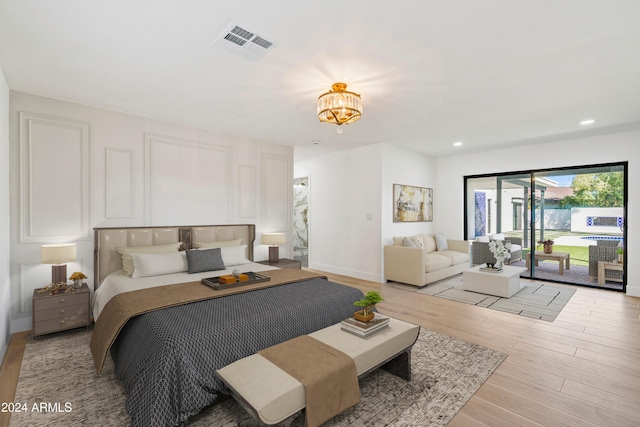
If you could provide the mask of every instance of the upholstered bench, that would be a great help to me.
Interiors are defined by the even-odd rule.
[[[305,407],[305,389],[301,383],[259,354],[255,354],[237,361],[217,371],[216,375],[221,379],[234,397],[254,418],[267,425],[277,424],[301,412]],[[341,330],[341,324],[336,324],[308,335],[350,356],[354,361],[359,378],[379,367],[410,381],[411,369],[411,349],[418,336],[420,327],[392,318],[388,327],[368,337],[362,338]]]

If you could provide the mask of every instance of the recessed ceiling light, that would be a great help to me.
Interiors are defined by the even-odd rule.
[[[584,120],[580,122],[580,125],[589,125],[594,123],[596,121],[592,119],[586,119],[588,120]]]
[[[463,144],[463,142],[459,141],[455,142],[452,144],[455,146],[462,146]]]
[[[320,141],[318,140],[314,140],[311,142],[315,145],[321,144],[320,143]]]

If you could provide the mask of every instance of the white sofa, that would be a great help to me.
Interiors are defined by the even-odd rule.
[[[393,238],[394,244],[384,246],[384,270],[385,280],[394,281],[421,287],[434,282],[460,273],[470,268],[469,255],[470,241],[446,239],[443,235],[438,235],[440,245],[436,245],[436,235],[420,234],[413,236]]]

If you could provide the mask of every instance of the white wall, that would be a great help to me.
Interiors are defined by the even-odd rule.
[[[10,284],[10,214],[9,155],[9,115],[10,93],[2,70],[0,67],[0,361],[2,360],[7,348],[10,336],[10,303],[11,299]]]
[[[381,273],[380,235],[381,163],[381,145],[371,145],[328,154],[305,160],[296,162],[294,172],[296,177],[309,176],[309,268],[371,280],[378,281]]]
[[[617,220],[624,217],[624,209],[621,207],[595,207],[581,208],[579,207],[570,209],[570,214],[571,232],[580,232],[596,234],[602,233],[609,234],[615,234],[622,235],[622,232],[620,228],[617,224]],[[587,217],[608,217],[613,224],[614,225],[587,225]]]
[[[382,197],[380,201],[382,221],[382,246],[392,244],[393,236],[408,236],[418,234],[432,234],[440,231],[435,221],[430,222],[393,223],[393,185],[398,184],[429,188],[433,189],[434,205],[434,217],[440,191],[436,187],[437,174],[435,158],[390,145],[384,143],[382,154],[382,163],[383,167],[382,178]]]
[[[292,147],[249,140],[208,130],[11,91],[9,118],[10,159],[12,200],[11,207],[11,332],[27,330],[31,327],[31,297],[33,290],[50,282],[51,266],[40,264],[40,247],[42,243],[75,242],[78,246],[78,260],[67,265],[67,272],[81,271],[89,276],[88,283],[93,283],[93,227],[157,225],[190,225],[247,223],[256,224],[255,260],[268,259],[266,247],[260,245],[260,232],[280,231],[288,233],[291,242],[293,154]],[[291,245],[281,248],[281,257],[292,255]]]
[[[309,176],[309,267],[326,271],[379,282],[384,280],[383,261],[383,246],[392,242],[393,236],[435,232],[433,222],[393,223],[392,203],[393,183],[433,188],[436,196],[435,184],[436,180],[435,159],[386,144],[372,144],[299,161],[295,165],[295,177]]]
[[[535,169],[575,166],[628,161],[628,195],[628,237],[627,248],[629,259],[633,259],[640,250],[640,228],[635,228],[633,222],[636,213],[640,211],[640,167],[640,155],[637,148],[640,143],[640,131],[631,131],[541,144],[446,157],[437,159],[438,178],[437,183],[438,195],[435,207],[435,219],[439,229],[449,235],[462,239],[463,231],[462,227],[464,215],[462,191],[464,175],[488,174]],[[640,266],[630,262],[627,268],[627,294],[640,296]]]

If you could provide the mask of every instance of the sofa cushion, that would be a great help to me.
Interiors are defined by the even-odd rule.
[[[522,248],[521,246],[516,244],[512,244],[511,247],[510,252],[516,252],[522,250]]]
[[[491,240],[505,240],[505,236],[504,233],[495,233],[497,234],[492,234],[490,237]]]
[[[449,258],[451,261],[451,265],[456,265],[468,262],[469,261],[469,257],[468,253],[464,253],[460,252],[447,250],[448,251],[438,251],[437,254]]]
[[[425,272],[427,273],[439,270],[448,267],[452,265],[452,261],[450,257],[444,256],[434,252],[435,253],[429,253],[425,255]]]
[[[425,248],[427,253],[431,253],[436,251],[436,242],[434,236],[429,234],[423,234],[422,237],[423,237],[424,245]]]
[[[393,242],[394,246],[403,246],[404,241],[405,237],[401,236],[402,237],[393,237]]]
[[[489,243],[490,241],[490,237],[485,235],[486,236],[478,236],[476,237],[476,241],[479,242]]]

